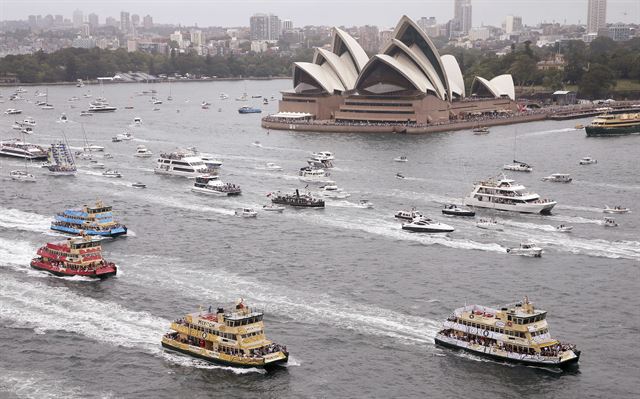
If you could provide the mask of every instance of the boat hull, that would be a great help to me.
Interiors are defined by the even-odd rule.
[[[193,187],[191,190],[194,192],[199,193],[216,196],[239,196],[241,193],[241,191],[226,192],[203,188]]]
[[[578,350],[575,357],[565,361],[559,362],[544,362],[529,360],[516,359],[476,350],[466,347],[457,345],[444,340],[436,336],[435,341],[436,345],[456,350],[459,350],[471,353],[476,355],[494,360],[500,362],[506,362],[514,364],[533,366],[537,367],[566,369],[576,367],[580,357],[580,353]]]
[[[117,275],[117,266],[113,265],[90,271],[75,271],[67,269],[61,269],[48,263],[43,262],[33,259],[30,264],[32,268],[48,272],[59,277],[70,277],[79,276],[102,279],[103,279]]]
[[[631,126],[615,127],[589,126],[591,125],[585,127],[586,135],[590,137],[605,136],[613,136],[635,134],[640,134],[640,123]]]
[[[164,348],[207,361],[211,363],[226,366],[242,368],[261,368],[266,370],[270,370],[288,362],[288,353],[285,353],[285,357],[281,359],[272,362],[260,364],[250,364],[246,363],[229,361],[205,355],[194,350],[185,349],[173,343],[173,340],[163,339],[161,344]]]
[[[442,212],[443,214],[451,216],[458,216],[471,217],[475,216],[475,212],[473,211],[465,211],[467,210],[459,211],[452,211],[447,209],[443,209]]]
[[[467,197],[464,201],[464,205],[479,208],[493,209],[503,211],[509,211],[521,213],[533,213],[550,214],[552,209],[556,205],[555,201],[540,203],[530,203],[515,205],[485,201],[479,201],[476,199]]]
[[[403,225],[402,228],[404,230],[421,233],[447,233],[455,231],[453,230],[455,229],[449,227],[445,228],[445,227],[440,228],[436,227],[420,227],[409,225]]]
[[[128,229],[124,226],[116,228],[106,231],[99,231],[91,229],[86,229],[70,227],[55,225],[51,225],[51,230],[59,231],[65,233],[77,235],[85,234],[91,236],[97,236],[113,238],[127,234]]]
[[[324,202],[318,203],[298,203],[285,201],[277,200],[272,200],[272,203],[277,204],[303,208],[303,207],[310,208],[324,208],[325,206]]]

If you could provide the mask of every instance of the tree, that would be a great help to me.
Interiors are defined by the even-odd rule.
[[[605,65],[594,63],[596,64],[591,64],[589,70],[585,72],[580,81],[578,90],[581,96],[593,99],[602,98],[608,95],[613,87],[617,84],[613,73],[610,68]]]
[[[554,91],[559,90],[564,88],[563,79],[563,72],[558,70],[548,71],[544,77],[542,81],[543,86],[550,89]]]

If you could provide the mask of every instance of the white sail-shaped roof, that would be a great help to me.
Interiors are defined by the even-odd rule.
[[[481,88],[484,88],[496,98],[505,97],[515,100],[515,90],[512,75],[506,74],[497,76],[490,80],[477,76],[474,79],[471,90],[472,94],[476,94]]]
[[[337,91],[341,92],[345,90],[339,78],[333,70],[327,63],[320,65],[304,62],[296,62],[294,65],[294,87],[296,91],[300,93],[306,91],[322,91],[331,94]]]
[[[460,98],[465,98],[465,85],[462,73],[459,65],[457,61],[453,55],[448,54],[441,56],[441,60],[443,65],[445,69],[452,95],[455,95]]]
[[[322,65],[326,64],[330,65],[340,80],[343,86],[348,90],[353,89],[354,88],[358,73],[355,66],[352,62],[350,57],[346,53],[341,57],[334,53],[322,48],[316,48],[313,61],[314,64]]]
[[[369,60],[369,58],[366,53],[360,45],[354,38],[344,31],[338,28],[334,28],[333,33],[332,48],[334,53],[340,56],[344,53],[346,49],[351,57],[355,66],[356,66],[358,73],[361,72],[364,67]]]
[[[394,57],[384,54],[378,54],[371,58],[361,73],[356,84],[357,90],[373,91],[369,88],[377,85],[386,89],[383,90],[379,89],[376,93],[392,92],[396,91],[413,90],[424,92],[428,90],[435,92],[434,88],[419,67],[405,54],[399,53]],[[371,76],[377,72],[379,68],[384,68],[385,72],[383,78],[377,78],[373,81],[370,80]]]

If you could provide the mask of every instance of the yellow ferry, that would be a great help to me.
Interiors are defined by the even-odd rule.
[[[214,363],[236,367],[251,367],[268,369],[287,363],[289,355],[286,346],[277,344],[267,339],[264,333],[263,311],[244,306],[243,300],[239,300],[233,309],[229,310],[219,307],[214,313],[210,307],[208,311],[201,311],[188,314],[184,317],[173,322],[170,327],[171,331],[165,334],[162,339],[163,347]]]
[[[478,305],[471,305],[456,309],[453,314],[443,324],[443,328],[435,337],[436,344],[447,347],[464,350],[474,354],[498,360],[534,366],[567,368],[578,363],[580,352],[574,345],[563,343],[551,337],[546,319],[547,311],[536,309],[526,296],[522,302],[496,309]]]

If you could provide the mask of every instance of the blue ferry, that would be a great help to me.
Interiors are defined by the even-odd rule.
[[[238,109],[238,111],[241,114],[257,113],[261,113],[262,112],[261,109],[253,107],[245,106],[242,107]]]
[[[61,213],[57,214],[51,224],[51,229],[65,233],[76,235],[84,235],[107,237],[115,237],[127,234],[127,226],[114,221],[112,207],[104,205],[99,199],[94,206],[89,206],[85,205],[82,209],[68,209]]]

